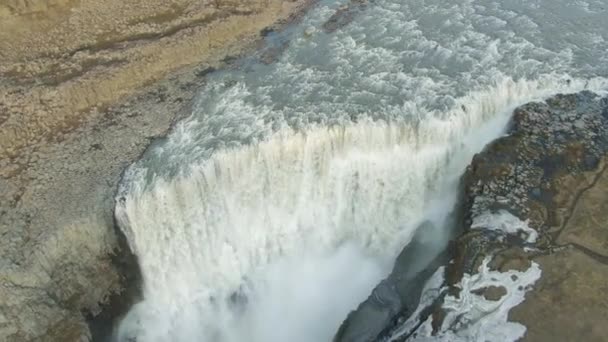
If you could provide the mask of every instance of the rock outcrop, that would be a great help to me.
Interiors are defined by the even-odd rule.
[[[578,340],[599,341],[605,338],[607,331],[602,319],[608,312],[608,302],[603,294],[605,290],[608,254],[608,229],[605,225],[607,212],[601,209],[607,201],[604,177],[608,152],[608,99],[587,91],[575,94],[557,95],[543,102],[527,104],[515,110],[507,136],[496,140],[475,156],[464,177],[465,200],[463,226],[466,232],[457,239],[452,263],[447,268],[446,277],[452,293],[456,294],[460,290],[456,286],[464,273],[475,274],[483,259],[491,257],[490,268],[502,271],[528,269],[533,261],[539,264],[543,274],[526,301],[512,311],[510,317],[528,327],[526,341]],[[513,232],[497,231],[476,222],[483,214],[500,212],[509,212],[537,232],[521,229]],[[434,318],[440,320],[443,315],[436,313]],[[548,318],[547,312],[555,313]]]
[[[189,113],[192,99],[210,67],[225,67],[229,61],[226,57],[235,56],[252,47],[261,30],[277,22],[288,22],[307,2],[281,0],[238,2],[225,0],[211,1],[110,0],[106,1],[72,0],[11,0],[0,3],[0,341],[104,341],[111,333],[112,324],[137,296],[138,273],[136,261],[113,223],[114,194],[123,170],[144,151],[154,137],[162,136],[180,115]]]
[[[403,249],[397,258],[393,269],[390,275],[378,285],[374,289],[369,298],[359,305],[357,309],[349,314],[334,338],[334,342],[362,342],[373,341],[390,331],[406,318],[412,315],[419,305],[421,295],[425,284],[439,266],[448,261],[448,252],[433,252],[428,251],[440,251],[446,248],[445,244],[436,240],[440,228],[429,222],[425,222],[417,228],[416,232],[409,244]]]
[[[529,103],[516,109],[506,135],[489,144],[483,151],[475,156],[462,179],[462,200],[455,216],[455,232],[461,232],[446,251],[450,263],[446,265],[444,290],[437,300],[420,314],[421,322],[430,317],[433,329],[439,330],[447,313],[440,304],[445,296],[460,296],[460,283],[464,274],[477,274],[484,260],[490,260],[489,268],[500,272],[525,271],[535,262],[540,265],[542,275],[525,301],[510,312],[510,319],[527,326],[526,341],[603,341],[608,334],[604,319],[608,313],[608,301],[605,295],[608,273],[608,175],[605,171],[608,166],[608,98],[586,91],[577,94],[557,95],[542,102]],[[350,315],[337,335],[336,341],[368,341],[381,340],[412,315],[418,302],[414,300],[406,303],[399,299],[419,295],[425,282],[438,265],[436,261],[421,271],[416,271],[418,277],[405,292],[378,301],[372,296]],[[506,292],[505,288],[496,286],[477,290],[471,293],[489,300],[499,300]],[[488,215],[502,213],[514,218],[504,229],[496,229]],[[395,269],[384,284],[395,284],[394,280],[412,272],[410,268],[403,269],[403,261],[397,260]],[[379,325],[365,320],[365,315],[377,319],[379,310],[385,314]],[[405,341],[417,335],[415,329],[408,334],[397,339]]]
[[[351,23],[357,15],[364,11],[367,7],[367,0],[351,0],[350,2],[338,8],[334,14],[322,25],[323,31],[327,33],[331,33]]]

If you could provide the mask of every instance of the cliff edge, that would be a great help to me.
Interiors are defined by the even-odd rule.
[[[335,341],[489,340],[493,341],[520,340],[537,342],[560,341],[603,341],[608,334],[605,320],[608,304],[605,294],[608,275],[608,203],[606,196],[608,189],[608,98],[588,91],[573,94],[558,94],[544,101],[525,104],[515,110],[506,135],[492,142],[473,158],[461,181],[462,191],[461,200],[452,217],[454,240],[435,260],[426,261],[424,269],[412,269],[410,262],[422,254],[416,251],[425,249],[423,235],[433,227],[421,226],[412,241],[401,253],[410,257],[397,259],[393,271],[355,311],[351,313],[337,333]]]
[[[560,94],[541,102],[530,103],[516,109],[506,136],[496,140],[475,156],[464,177],[464,232],[456,241],[452,263],[447,267],[446,276],[450,296],[460,296],[462,276],[482,273],[484,260],[488,261],[488,271],[525,273],[534,268],[540,269],[540,278],[529,288],[510,289],[503,287],[478,289],[473,295],[480,296],[486,300],[501,301],[515,291],[525,293],[525,300],[508,312],[508,320],[521,323],[525,327],[522,341],[603,341],[608,334],[603,318],[608,310],[608,302],[604,294],[608,270],[608,230],[605,224],[608,218],[606,208],[608,140],[608,98],[587,91],[574,94]],[[444,318],[450,313],[443,308],[433,314],[433,326],[446,328]],[[497,214],[514,219],[501,221],[483,219]],[[450,322],[451,327],[457,326],[457,322]]]

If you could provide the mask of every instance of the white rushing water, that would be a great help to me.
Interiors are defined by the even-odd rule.
[[[122,341],[198,341],[329,342],[342,321],[390,271],[394,259],[422,222],[430,220],[441,226],[455,202],[458,179],[474,154],[503,131],[513,107],[560,92],[606,89],[607,64],[603,53],[608,47],[608,30],[602,24],[605,10],[592,0],[582,6],[543,1],[502,3],[487,1],[378,0],[366,8],[350,25],[329,35],[318,31],[310,38],[300,34],[307,26],[319,27],[342,2],[322,2],[285,36],[292,42],[276,64],[262,65],[245,62],[240,69],[213,74],[201,92],[192,116],[179,123],[165,141],[157,143],[126,174],[115,209],[120,224],[141,264],[144,300],[133,307],[115,336]],[[438,249],[447,239],[446,231],[436,236]]]

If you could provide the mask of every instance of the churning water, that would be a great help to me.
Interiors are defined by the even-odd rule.
[[[134,306],[117,331],[118,340],[156,341],[273,342],[329,342],[343,320],[390,271],[394,259],[422,222],[431,221],[440,226],[455,202],[458,179],[476,151],[501,134],[515,106],[560,92],[606,89],[608,72],[608,5],[605,1],[527,0],[497,1],[487,0],[375,0],[349,24],[333,33],[301,34],[305,28],[320,27],[344,1],[324,1],[310,11],[301,23],[274,39],[290,39],[290,45],[276,63],[266,65],[245,61],[240,69],[214,73],[200,94],[192,115],[177,125],[167,139],[156,144],[127,172],[117,203],[117,218],[140,262],[144,283],[144,301]],[[437,247],[443,246],[448,232],[437,233]]]

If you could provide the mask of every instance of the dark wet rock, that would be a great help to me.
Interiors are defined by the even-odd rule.
[[[327,33],[331,33],[351,23],[358,14],[364,10],[367,6],[367,0],[352,0],[349,4],[339,7],[336,11],[322,26],[323,30]]]
[[[113,341],[113,334],[120,321],[127,313],[134,304],[142,299],[142,276],[137,257],[130,249],[126,237],[115,220],[114,228],[118,241],[118,248],[111,257],[112,265],[119,271],[120,277],[118,281],[120,285],[120,290],[111,294],[107,300],[100,307],[100,312],[95,315],[91,313],[86,315],[87,322],[91,335],[91,342],[109,342]]]
[[[527,104],[515,110],[507,136],[497,140],[487,146],[484,151],[475,156],[464,177],[465,186],[466,210],[464,226],[469,228],[474,217],[485,212],[494,212],[501,208],[523,220],[529,220],[530,227],[539,231],[541,236],[540,247],[549,247],[566,218],[566,213],[572,206],[577,194],[589,185],[590,179],[588,172],[592,172],[598,168],[599,162],[608,152],[608,119],[602,115],[606,103],[593,93],[585,91],[577,94],[555,96],[544,102]],[[470,233],[460,238],[465,240]]]
[[[266,37],[272,34],[276,31],[274,27],[270,26],[271,27],[267,27],[263,28],[260,32],[260,34],[262,37]]]
[[[275,44],[267,46],[261,53],[259,58],[261,62],[268,65],[273,63],[277,61],[283,53],[289,46],[289,41],[285,41],[283,42],[279,42]]]
[[[218,70],[214,67],[205,67],[195,72],[195,75],[198,77],[203,78],[212,73]]]
[[[361,342],[374,340],[380,333],[390,322],[393,317],[398,314],[403,304],[394,283],[384,279],[373,291],[369,298],[358,307],[358,309],[350,314],[340,328],[333,341],[346,341]]]
[[[445,243],[436,238],[439,228],[429,222],[425,222],[418,227],[412,240],[402,251],[397,258],[391,274],[377,286],[367,300],[360,304],[356,311],[351,312],[337,333],[334,339],[335,342],[357,342],[374,341],[389,331],[399,323],[411,316],[418,307],[423,288],[427,281],[443,263],[447,261],[447,253],[436,252],[446,248]]]
[[[499,301],[507,292],[505,288],[501,286],[489,286],[483,288],[472,291],[474,294],[485,297],[484,298],[484,299],[492,301]]]

